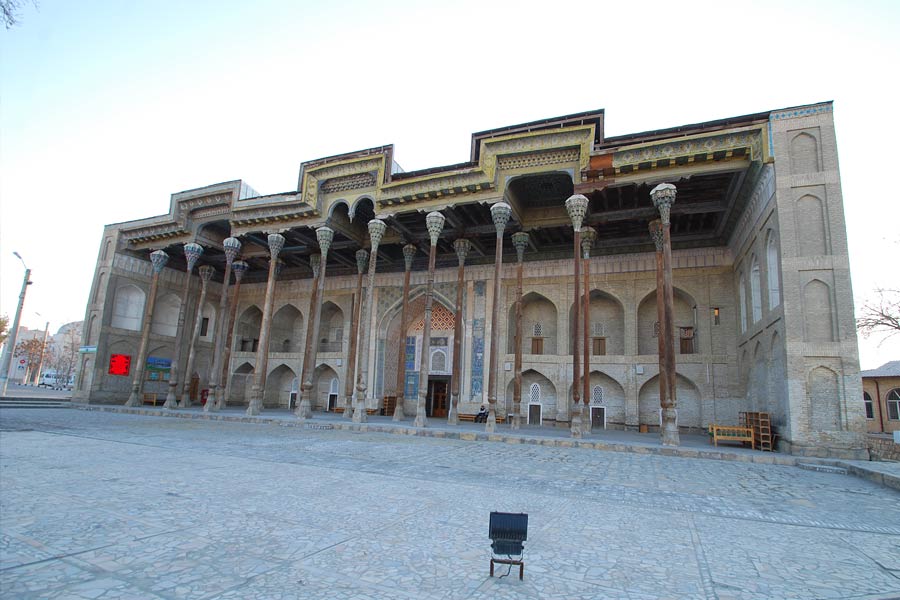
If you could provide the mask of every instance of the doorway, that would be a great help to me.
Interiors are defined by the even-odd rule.
[[[542,404],[529,404],[528,409],[528,425],[537,426],[542,425]]]
[[[601,428],[606,429],[606,412],[605,407],[599,406],[591,406],[591,423],[592,429]]]
[[[447,417],[449,408],[448,391],[449,380],[442,379],[433,380],[429,379],[428,386],[428,391],[426,407],[426,412],[427,416],[436,418]]]
[[[191,376],[189,387],[189,399],[193,402],[197,402],[199,395],[199,377],[196,373]]]

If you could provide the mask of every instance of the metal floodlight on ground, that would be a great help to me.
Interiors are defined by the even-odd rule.
[[[489,536],[492,541],[492,554],[505,556],[507,558],[499,558],[492,556],[490,563],[490,574],[493,578],[495,563],[506,564],[519,566],[519,579],[523,580],[524,570],[524,563],[522,559],[523,551],[523,542],[527,540],[528,515],[524,513],[514,513],[490,512]]]

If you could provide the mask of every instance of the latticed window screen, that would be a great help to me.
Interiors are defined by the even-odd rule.
[[[533,336],[536,337],[542,337],[543,335],[543,327],[542,322],[535,322],[533,325]]]
[[[330,394],[338,394],[338,380],[337,378],[333,378],[331,379],[330,388]]]
[[[595,385],[592,389],[591,398],[591,402],[594,404],[601,404],[603,401],[603,388],[599,385]]]
[[[603,323],[596,322],[592,324],[592,336],[597,337],[604,337],[604,327]]]
[[[455,314],[439,303],[434,303],[432,311],[432,318],[431,325],[432,331],[453,331],[455,324],[454,320]],[[424,315],[415,322],[413,331],[424,331]]]
[[[431,359],[431,371],[436,372],[445,372],[447,369],[447,357],[445,352],[441,350],[436,350],[432,352]]]
[[[529,390],[529,401],[533,403],[539,403],[541,397],[540,386],[536,383],[532,383]]]

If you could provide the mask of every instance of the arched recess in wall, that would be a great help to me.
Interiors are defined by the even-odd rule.
[[[539,398],[538,402],[543,406],[543,415],[555,414],[556,407],[557,397],[556,387],[549,378],[539,371],[534,369],[527,369],[522,372],[522,385],[521,414],[523,418],[527,413],[527,408],[534,397]],[[514,409],[514,381],[512,378],[506,387],[506,406],[507,412],[512,413]],[[536,384],[540,393],[536,395],[531,393],[531,389]]]
[[[797,200],[795,214],[799,256],[815,256],[828,254],[828,245],[829,233],[822,200],[814,195],[807,194]]]
[[[676,374],[676,406],[678,413],[678,428],[687,428],[698,429],[702,427],[703,419],[700,393],[698,387],[688,378],[680,374]],[[641,386],[639,393],[639,423],[658,428],[660,404],[659,395],[659,376],[655,375]]]
[[[592,392],[591,405],[598,405],[606,407],[606,415],[607,425],[619,425],[624,426],[625,422],[625,395],[624,390],[621,384],[609,375],[599,370],[592,370],[590,373],[590,385]],[[602,391],[602,402],[598,404],[595,400],[593,392],[598,386]]]
[[[204,303],[202,310],[201,319],[206,321],[206,325],[204,326],[202,320],[201,323],[200,339],[204,341],[212,341],[216,325],[217,308],[210,302],[208,301]]]
[[[255,352],[258,346],[262,317],[262,311],[255,305],[250,305],[241,313],[237,320],[237,328],[235,336],[235,351],[242,352]]]
[[[266,379],[264,398],[264,406],[269,407],[286,408],[289,406],[292,383],[297,376],[294,370],[282,363],[273,369],[269,374]]]
[[[127,284],[117,288],[116,291],[111,322],[112,327],[137,331],[141,330],[144,307],[146,297],[144,291],[132,284]]]
[[[834,342],[833,323],[833,310],[830,287],[820,280],[814,279],[804,286],[803,298],[804,324],[805,342]]]
[[[638,307],[638,353],[644,355],[658,355],[658,349],[657,308],[656,303],[656,290],[654,289],[643,298]],[[692,296],[682,289],[675,287],[673,295],[674,299],[675,351],[679,354],[684,354],[689,345],[693,347],[694,352],[698,352],[698,344],[696,339],[690,344],[681,344],[681,328],[696,328],[694,316],[694,309],[696,303]]]
[[[389,395],[396,393],[398,359],[401,351],[406,355],[406,375],[418,372],[424,323],[424,309],[425,305],[424,288],[411,289],[407,313],[407,330],[401,334],[400,323],[402,308],[402,299],[398,301],[385,312],[379,330],[384,336],[384,350],[381,361],[377,366],[383,393]],[[452,370],[453,350],[453,331],[455,315],[452,309],[453,303],[435,290],[432,307],[432,341],[436,338],[446,338],[447,364]],[[415,341],[411,345],[407,343],[410,337]]]
[[[767,388],[770,398],[768,405],[772,424],[778,427],[786,426],[787,386],[787,376],[786,353],[781,335],[777,331],[773,333],[770,349],[770,364],[768,370],[768,383]]]
[[[273,315],[270,332],[269,352],[302,352],[305,339],[303,335],[303,318],[300,310],[292,304],[288,303],[280,307]]]
[[[342,402],[340,398],[341,392],[341,379],[339,375],[333,368],[326,364],[319,364],[313,374],[313,385],[312,392],[313,396],[310,399],[311,406],[317,409],[325,410],[328,405],[329,397],[333,394],[338,397],[334,398],[335,406],[340,406]]]
[[[338,305],[331,301],[325,301],[322,306],[321,311],[321,318],[318,334],[318,352],[341,352],[343,348],[343,338],[345,322],[345,316],[343,311]]]
[[[252,364],[248,362],[243,362],[232,372],[231,377],[230,396],[226,399],[228,403],[239,404],[249,404],[249,394],[251,390],[254,368]]]
[[[751,258],[750,269],[751,310],[752,319],[752,323],[758,323],[762,318],[761,276],[761,269],[757,258],[754,254]]]
[[[109,259],[112,245],[112,239],[107,238],[105,242],[101,260],[106,261]]]
[[[807,385],[807,394],[809,422],[809,432],[832,431],[838,431],[843,429],[841,422],[840,395],[838,384],[838,375],[830,369],[825,367],[816,367],[809,373]]]
[[[620,300],[610,293],[595,289],[590,291],[590,305],[589,340],[592,355],[624,355],[624,307]],[[568,346],[568,354],[573,353],[574,341],[574,302],[569,307],[568,329],[569,333]],[[577,333],[579,339],[583,338],[583,322]]]
[[[808,133],[802,132],[793,137],[790,143],[791,167],[792,174],[799,174],[812,173],[821,171],[821,167],[819,158],[818,145],[816,138]]]
[[[556,305],[545,296],[537,292],[532,291],[523,295],[522,302],[522,354],[551,355],[557,354],[558,344],[558,336],[557,327],[558,313]],[[515,301],[509,306],[507,329],[507,353],[515,353]]]
[[[367,225],[369,221],[375,217],[374,201],[371,197],[364,195],[353,201],[350,207],[349,216],[353,224],[364,228],[367,236]]]
[[[769,412],[768,375],[767,353],[761,342],[757,342],[754,348],[752,363],[748,374],[747,389],[747,406],[750,411],[759,412]]]
[[[153,312],[151,328],[151,332],[156,334],[175,337],[178,323],[178,316],[181,304],[180,298],[175,293],[166,293],[157,299]]]
[[[92,303],[97,303],[101,295],[103,294],[103,290],[106,284],[106,272],[101,272],[98,277],[96,287],[95,287],[92,299]]]
[[[780,283],[780,266],[777,239],[773,230],[769,230],[767,234],[766,243],[766,267],[767,275],[768,305],[770,310],[780,305],[781,300]]]
[[[89,320],[85,337],[85,342],[89,345],[93,345],[95,336],[98,332],[97,319],[98,321],[97,315],[91,315]]]
[[[746,332],[747,326],[748,314],[746,289],[743,271],[739,271],[736,284],[738,289],[739,305],[739,310],[738,319],[740,334]]]

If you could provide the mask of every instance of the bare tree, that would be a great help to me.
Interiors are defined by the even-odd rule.
[[[25,358],[27,362],[25,377],[24,382],[30,381],[32,373],[32,369],[36,368],[40,362],[42,354],[49,348],[49,344],[45,344],[42,339],[35,338],[33,339],[23,340],[16,345],[14,356]]]
[[[61,385],[65,386],[75,370],[82,332],[82,322],[67,328],[62,339],[57,341],[52,348],[51,359],[51,364]]]
[[[37,10],[38,6],[37,0],[31,0],[29,3],[24,0],[0,0],[0,14],[7,30],[20,23],[21,16],[20,12],[23,6],[27,4],[32,4]]]
[[[6,341],[9,333],[9,317],[6,315],[0,315],[0,346]]]
[[[874,333],[881,332],[887,332],[887,338],[900,332],[900,290],[894,289],[876,289],[876,298],[867,302],[861,307],[857,321],[857,327],[862,333],[865,338]]]

